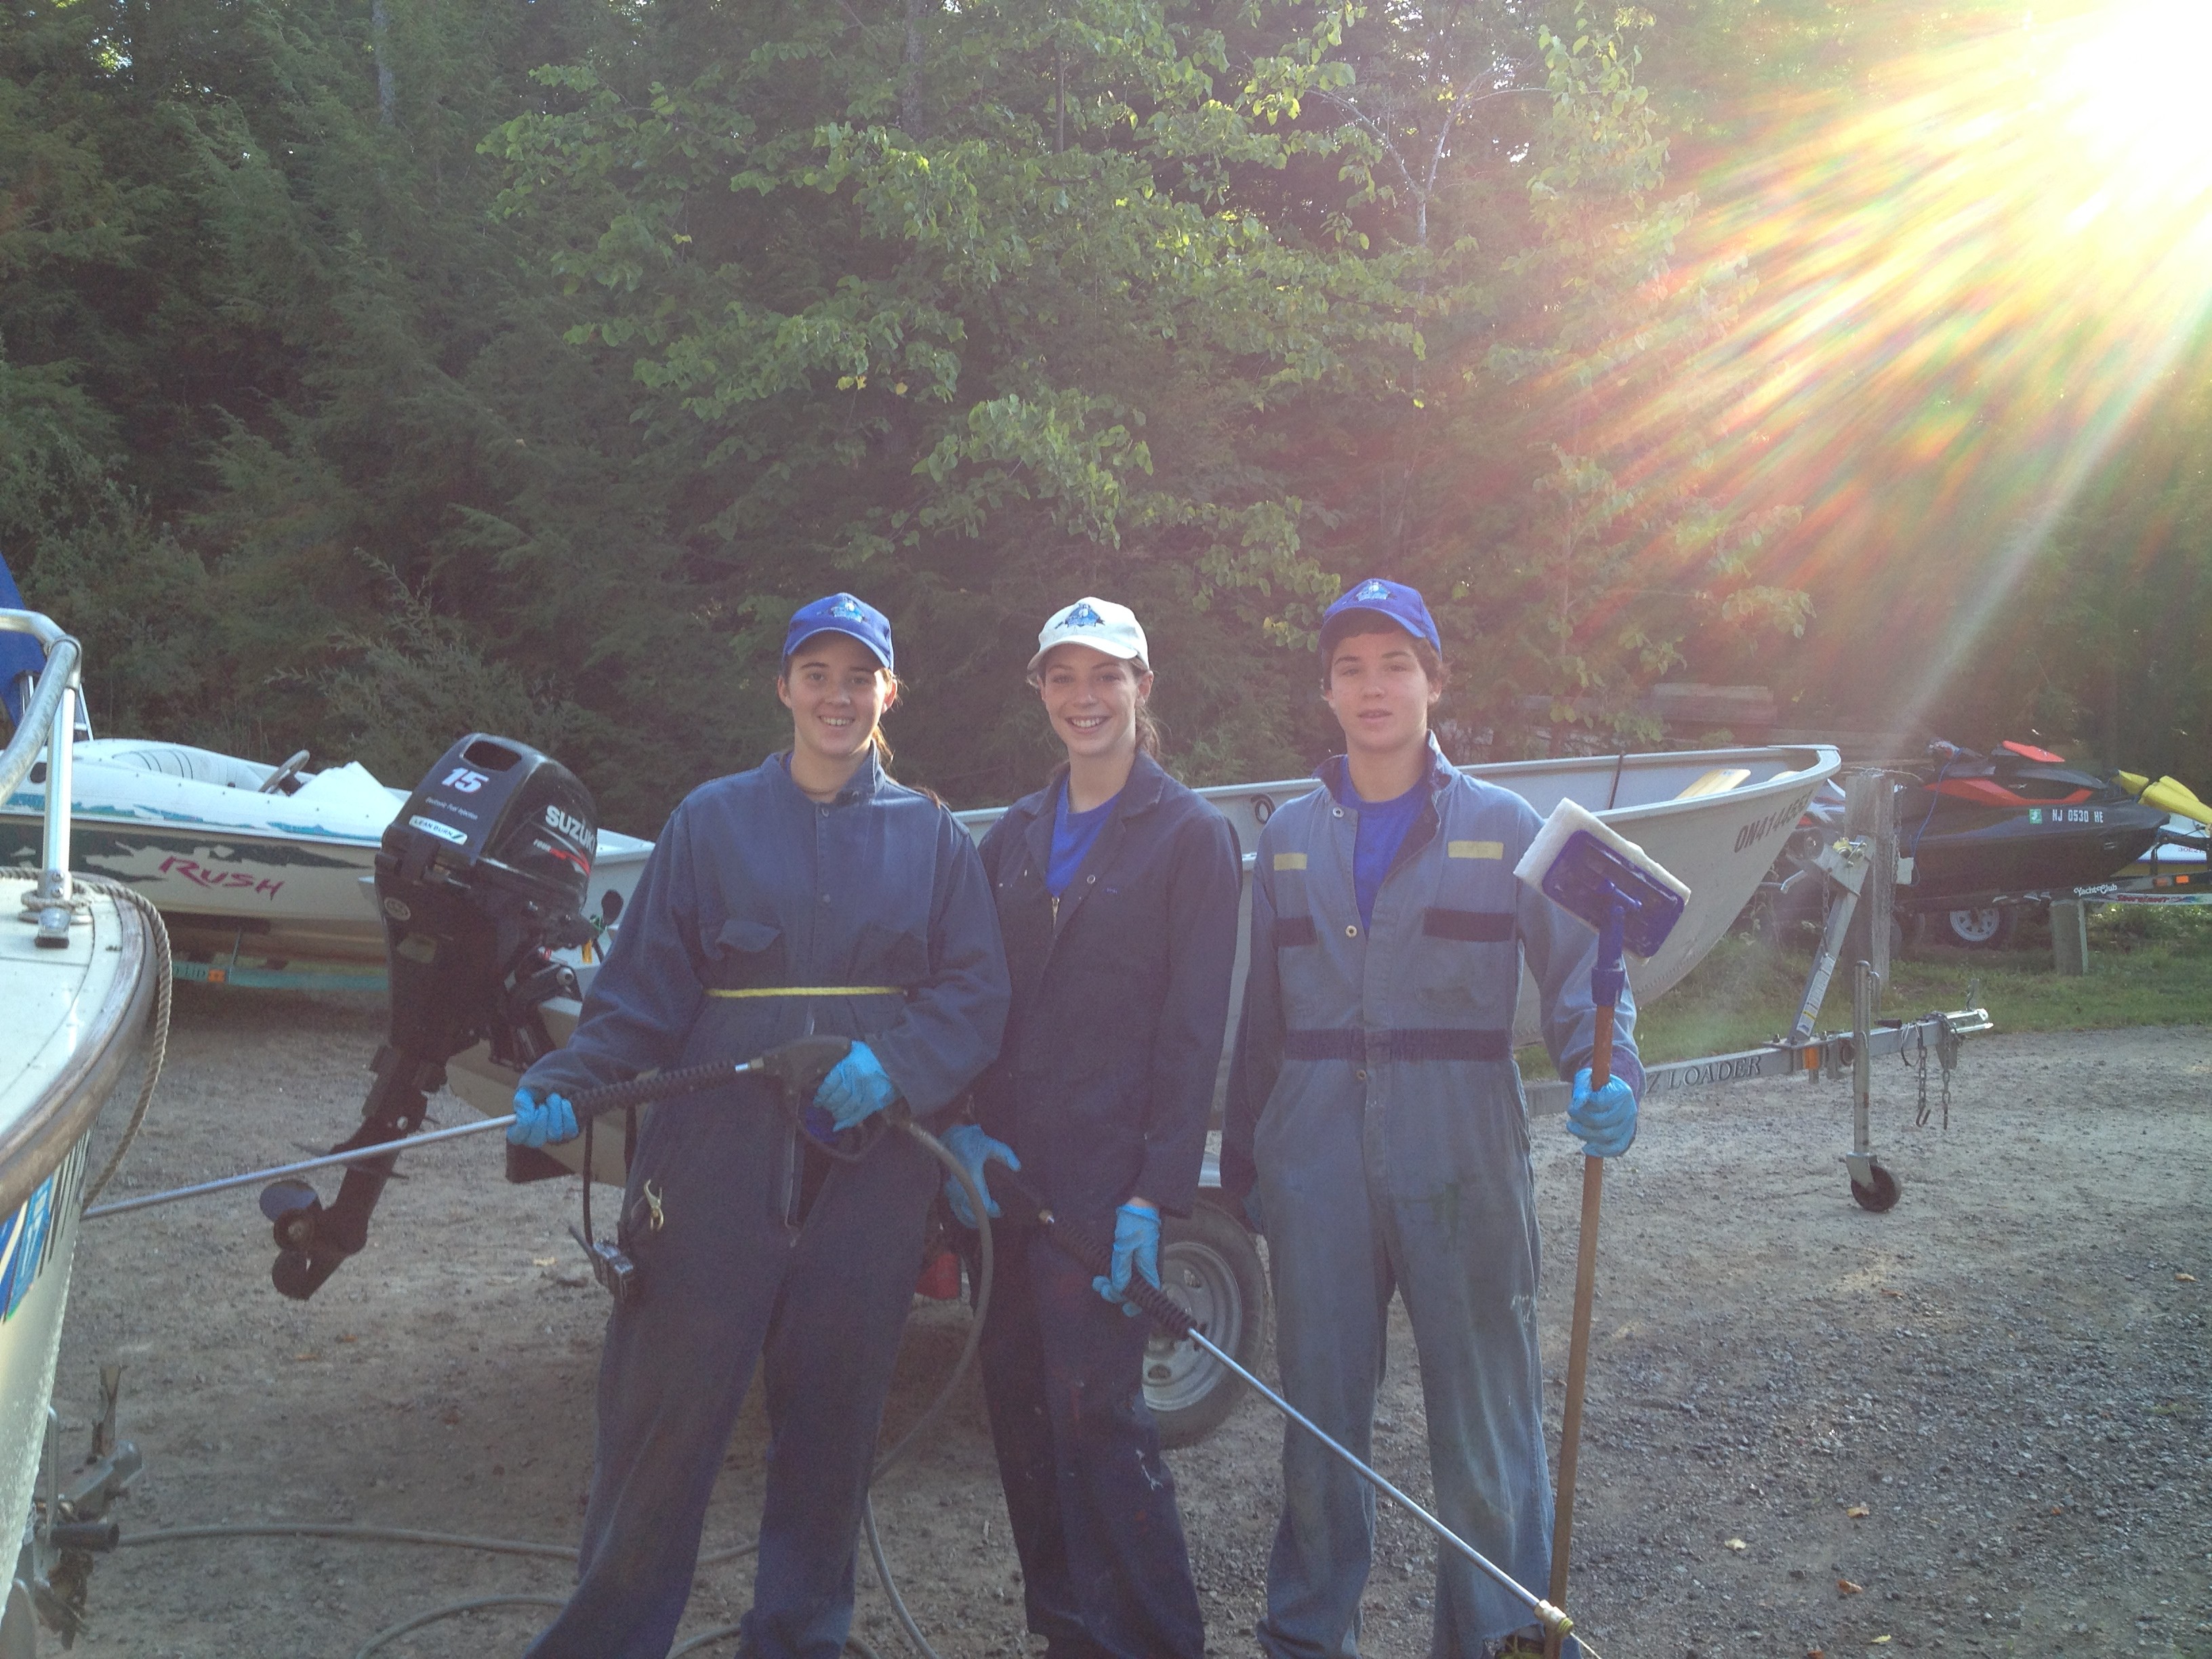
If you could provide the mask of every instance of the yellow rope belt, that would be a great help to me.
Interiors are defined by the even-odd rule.
[[[836,986],[832,987],[793,987],[725,988],[710,988],[707,994],[713,998],[739,999],[832,996],[904,995],[904,988],[879,986]]]

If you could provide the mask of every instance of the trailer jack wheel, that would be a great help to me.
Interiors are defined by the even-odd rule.
[[[1899,1184],[1895,1176],[1879,1162],[1870,1162],[1869,1165],[1869,1181],[1866,1183],[1852,1178],[1850,1184],[1852,1196],[1858,1206],[1869,1212],[1878,1213],[1887,1212],[1897,1204],[1899,1194]]]

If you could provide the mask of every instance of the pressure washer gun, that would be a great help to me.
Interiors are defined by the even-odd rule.
[[[842,1036],[810,1035],[790,1041],[753,1060],[739,1063],[711,1062],[580,1091],[569,1102],[583,1130],[583,1211],[581,1229],[571,1224],[570,1233],[585,1252],[595,1279],[620,1304],[635,1298],[641,1288],[636,1265],[617,1242],[599,1238],[591,1221],[592,1125],[600,1115],[723,1085],[742,1076],[761,1076],[779,1085],[786,1109],[799,1119],[803,1130],[834,1156],[854,1159],[863,1152],[842,1147],[828,1113],[813,1103],[815,1094],[830,1073],[848,1054],[852,1041]]]
[[[1627,982],[1624,950],[1647,959],[1658,951],[1684,912],[1690,890],[1650,857],[1571,800],[1562,800],[1547,819],[1514,871],[1516,878],[1597,931],[1600,944],[1591,974],[1595,1032],[1589,1065],[1593,1093],[1610,1081],[1615,1012]],[[1603,1158],[1589,1155],[1584,1161],[1583,1203],[1566,1395],[1563,1413],[1559,1486],[1549,1591],[1552,1602],[1565,1601],[1594,1290],[1596,1239],[1601,1198]],[[1558,1659],[1563,1631],[1547,1630],[1547,1659]]]

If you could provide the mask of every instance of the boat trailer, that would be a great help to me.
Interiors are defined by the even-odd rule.
[[[1966,1037],[1991,1031],[1994,1024],[1970,985],[1967,1007],[1906,1020],[1877,1019],[1881,977],[1868,961],[1854,963],[1852,1025],[1848,1032],[1817,1035],[1815,1027],[1879,848],[1876,836],[1840,836],[1822,849],[1815,863],[1837,889],[1792,1027],[1779,1038],[1749,1049],[1649,1066],[1644,1072],[1644,1103],[1663,1096],[1765,1079],[1801,1076],[1814,1083],[1850,1076],[1853,1088],[1852,1149],[1842,1155],[1854,1200],[1869,1212],[1886,1212],[1899,1200],[1899,1182],[1874,1152],[1870,1126],[1871,1076],[1875,1060],[1902,1055],[1917,1063],[1916,1121],[1924,1127],[1936,1109],[1928,1100],[1930,1056],[1940,1073],[1942,1126],[1948,1127],[1951,1082]],[[1565,1083],[1545,1082],[1527,1085],[1530,1111],[1565,1111],[1571,1093]]]

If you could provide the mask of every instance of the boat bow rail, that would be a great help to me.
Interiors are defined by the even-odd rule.
[[[81,684],[82,649],[77,641],[42,615],[22,611],[0,610],[0,631],[23,634],[36,639],[46,653],[46,665],[4,753],[0,753],[0,800],[5,800],[30,773],[42,750],[49,756],[37,888],[25,902],[38,912],[37,945],[57,949],[67,944],[72,911],[70,861],[70,790],[73,740]]]

